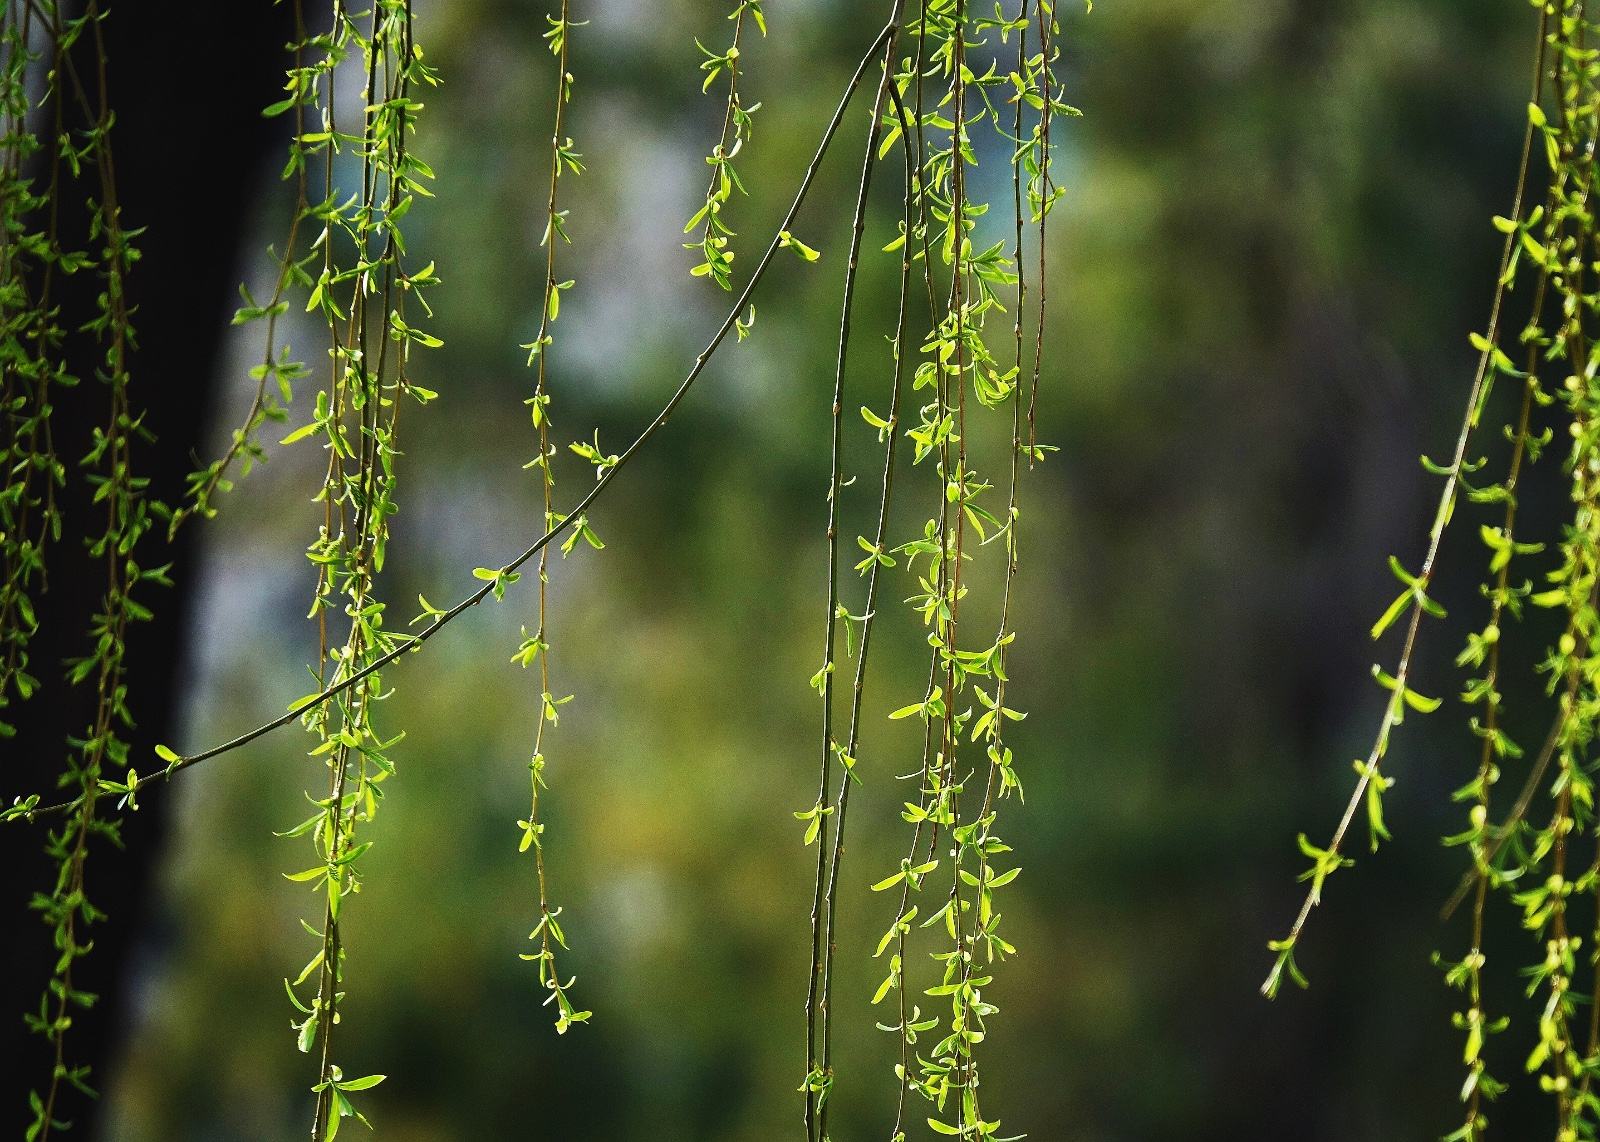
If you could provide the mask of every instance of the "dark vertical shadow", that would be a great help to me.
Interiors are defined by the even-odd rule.
[[[134,242],[142,255],[129,282],[139,343],[132,364],[134,401],[157,440],[136,453],[139,474],[150,478],[153,497],[178,503],[212,409],[244,225],[261,181],[273,179],[282,123],[259,115],[281,85],[283,46],[292,38],[292,11],[287,4],[213,4],[184,0],[151,7],[114,2],[105,24],[116,159],[124,225],[144,230]],[[86,622],[105,590],[99,566],[89,561],[79,541],[91,508],[75,467],[103,414],[105,388],[94,380],[97,349],[78,335],[67,350],[82,384],[60,394],[54,419],[60,453],[75,481],[64,501],[65,537],[55,551],[31,661],[45,689],[16,710],[19,734],[5,745],[0,787],[3,797],[54,789],[69,733],[79,733],[91,715],[86,694],[63,685],[61,662],[84,653]],[[87,872],[89,899],[110,916],[93,928],[94,949],[75,969],[75,984],[101,997],[93,1008],[74,1017],[69,1063],[90,1065],[94,1085],[102,1086],[127,1012],[122,970],[148,904],[171,801],[158,793],[125,820],[121,852],[96,844]],[[54,957],[48,928],[29,920],[29,898],[49,887],[55,866],[43,856],[44,828],[13,826],[0,830],[0,866],[6,869],[2,910],[14,920],[0,953],[0,1055],[15,1061],[5,1071],[3,1122],[26,1121],[27,1093],[48,1079],[48,1045],[24,1026],[23,1012],[38,1010]],[[196,539],[204,523],[191,523],[170,549],[154,531],[139,560],[145,566],[171,562],[176,589],[148,593],[155,620],[138,626],[129,636],[129,705],[138,722],[131,753],[136,769],[168,733],[173,715]],[[70,329],[92,312],[100,283],[90,274],[67,278],[62,298]],[[98,1103],[73,1095],[62,1110],[79,1138],[95,1132]],[[69,240],[82,241],[86,204],[76,197],[63,203]]]

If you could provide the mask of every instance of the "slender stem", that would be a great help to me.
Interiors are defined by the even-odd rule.
[[[1027,281],[1022,266],[1023,211],[1022,199],[1021,140],[1024,101],[1019,93],[1015,100],[1014,130],[1018,145],[1013,157],[1012,178],[1014,217],[1013,261],[1017,271],[1017,296],[1013,327],[1016,386],[1011,395],[1012,417],[1008,504],[1005,528],[1006,557],[996,643],[997,667],[995,671],[994,715],[988,750],[989,761],[981,807],[975,819],[981,830],[974,843],[978,855],[977,894],[971,925],[962,941],[959,916],[955,917],[958,933],[956,950],[960,955],[962,993],[973,982],[973,965],[980,936],[985,933],[985,894],[988,890],[990,821],[1003,761],[1008,633],[1013,588],[1018,570],[1017,534],[1023,441],[1023,414],[1020,381],[1023,365],[1023,322],[1027,296]],[[1019,0],[1017,73],[1020,78],[1026,71],[1026,35],[1029,0]],[[971,1046],[968,1058],[968,1084],[977,1088],[975,1046]],[[1036,387],[1029,400],[1030,418],[1037,401]]]
[[[1052,199],[1050,136],[1053,112],[1051,22],[1053,18],[1042,1],[1036,7],[1036,21],[1039,35],[1041,82],[1039,194],[1037,224],[1038,240],[1037,311],[1035,341],[1027,416],[1030,469],[1037,461],[1037,433],[1036,410],[1044,353],[1044,340],[1046,329],[1047,297],[1046,253],[1047,221]]]
[[[111,752],[117,725],[129,722],[123,701],[130,565],[123,550],[135,544],[143,531],[130,507],[134,484],[130,435],[135,430],[128,394],[128,351],[132,334],[125,279],[131,259],[122,223],[110,134],[113,122],[109,98],[108,58],[98,0],[89,0],[83,18],[91,28],[96,67],[91,87],[84,83],[69,50],[59,12],[52,8],[44,19],[57,46],[57,62],[64,62],[85,121],[89,123],[100,198],[96,222],[106,238],[102,266],[105,318],[93,325],[106,341],[104,378],[110,391],[103,441],[90,455],[104,469],[105,532],[90,550],[104,557],[107,586],[103,613],[97,615],[91,633],[97,635],[95,679],[96,707],[92,735],[80,746],[82,756],[68,771],[81,785],[70,850],[65,854],[52,904],[60,909],[55,943],[61,952],[52,983],[57,1005],[49,1027],[55,1061],[37,1124],[39,1141],[47,1142],[55,1123],[55,1108],[64,1078],[81,1084],[81,1073],[66,1066],[64,1041],[71,1025],[70,1008],[82,1001],[73,988],[73,965],[93,944],[79,944],[78,921],[89,922],[95,915],[84,895],[90,836],[102,829],[95,812],[102,767]]]
[[[949,380],[956,388],[956,464],[953,474],[946,462],[940,471],[947,488],[954,481],[959,502],[954,513],[954,540],[948,620],[945,624],[942,653],[946,662],[945,709],[942,733],[942,747],[952,833],[961,825],[960,795],[963,781],[958,779],[959,736],[956,727],[956,692],[965,682],[957,658],[959,651],[959,624],[966,529],[967,445],[966,408],[967,372],[966,345],[968,310],[967,207],[965,188],[967,102],[966,69],[967,0],[956,0],[952,49],[951,207],[952,261],[950,312],[954,316],[953,369]],[[957,1038],[959,1088],[957,1124],[963,1134],[976,1125],[976,1115],[968,1114],[975,1102],[970,1067],[970,1045]],[[958,840],[952,862],[949,914],[955,937],[955,954],[961,955],[961,846]]]
[[[391,310],[398,252],[389,215],[394,209],[406,130],[403,114],[397,129],[381,141],[374,133],[374,120],[369,109],[362,144],[362,191],[353,236],[362,270],[354,276],[349,335],[354,351],[330,359],[330,384],[336,393],[357,385],[358,450],[354,475],[331,470],[322,495],[342,502],[357,488],[353,545],[339,562],[326,565],[331,595],[335,576],[343,577],[351,623],[337,669],[340,673],[363,660],[372,649],[363,615],[373,584],[375,550],[385,529],[384,514],[374,507],[388,491],[383,450],[394,443],[380,432],[383,381],[388,367],[389,338],[381,335],[375,361],[370,349],[368,296],[380,293],[385,318]],[[350,741],[369,737],[373,680],[352,691],[350,702],[340,702],[341,738],[331,757],[327,821],[327,875],[322,927],[322,951],[315,1011],[321,1038],[311,1142],[323,1142],[334,1127],[334,1037],[343,980],[340,901],[355,874],[348,861],[367,777],[365,752],[351,751]],[[397,24],[391,10],[374,4],[366,43],[366,76],[361,105],[370,109],[377,105],[382,64],[384,98],[391,103],[405,98],[404,63],[394,67],[392,60],[406,51],[411,15],[408,4]],[[374,261],[370,249],[379,217],[380,180],[384,173],[384,245]],[[372,266],[381,266],[382,283],[375,289],[371,278]],[[394,416],[402,402],[389,402]]]
[[[884,47],[883,72],[872,106],[870,125],[864,150],[845,271],[832,406],[832,462],[828,498],[828,581],[823,688],[823,712],[818,812],[827,808],[834,752],[839,748],[833,736],[834,659],[839,597],[838,520],[843,468],[843,401],[855,288],[869,195],[887,94],[894,81],[894,61],[904,0],[896,0],[889,21],[893,30]],[[830,850],[828,814],[824,813],[820,826],[812,917],[812,960],[807,1003],[807,1075],[818,1070],[817,1035],[820,1020],[820,1066],[822,1083],[831,1083],[831,1010],[834,952],[835,887],[844,841],[844,826],[852,775],[843,762]],[[873,559],[866,619],[854,686],[846,756],[854,756],[870,629],[880,564]],[[808,1137],[826,1138],[829,1102],[807,1081],[806,1120]],[[875,552],[883,551],[895,445],[891,415]],[[894,402],[898,408],[901,345],[904,331],[903,310],[895,367]]]
[[[918,237],[930,326],[937,329],[940,317],[932,270],[931,227],[926,183],[929,165],[923,104],[924,97],[923,74],[927,56],[928,12],[925,3],[919,12],[916,56],[913,63],[914,111],[909,114],[897,89],[892,85],[889,91],[904,137],[910,141],[910,152],[916,172],[916,207],[915,228],[908,222],[907,245],[914,232]],[[906,1008],[905,965],[908,905],[914,882],[909,876],[902,879],[895,924],[895,953],[901,1055],[897,1073],[896,1115],[890,1138],[900,1138],[911,1081],[911,1039],[908,1028],[911,1015]],[[937,845],[940,827],[929,811],[936,798],[936,750],[933,718],[925,719],[919,770],[919,811],[903,868],[917,864],[926,825],[926,859]],[[945,536],[948,502],[941,483],[937,499],[937,525],[940,543],[935,575],[937,596],[942,600],[948,587]],[[938,682],[939,653],[935,649],[930,652],[928,676],[924,691],[924,703],[931,701]],[[944,373],[940,369],[936,390],[941,408],[945,399]],[[941,463],[948,445],[941,444]]]

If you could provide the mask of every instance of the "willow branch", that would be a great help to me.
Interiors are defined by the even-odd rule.
[[[1473,377],[1463,417],[1423,561],[1416,578],[1416,595],[1410,608],[1404,639],[1394,675],[1395,689],[1382,717],[1373,745],[1325,851],[1333,858],[1340,853],[1352,821],[1372,780],[1377,776],[1391,733],[1404,709],[1404,696],[1422,617],[1424,592],[1431,584],[1442,539],[1451,519],[1460,484],[1467,446],[1479,419],[1479,407],[1498,336],[1509,269],[1517,241],[1515,231],[1505,237],[1484,343]],[[1521,219],[1526,192],[1535,127],[1530,117],[1525,129],[1511,217]],[[1281,944],[1292,949],[1319,900],[1318,885],[1314,882],[1303,899],[1291,929]],[[1533,98],[1542,89],[1542,25],[1533,78]],[[1265,996],[1274,990],[1279,969],[1274,969],[1260,989]]]
[[[829,491],[828,546],[829,550],[828,605],[826,621],[819,813],[828,803],[833,750],[833,671],[838,602],[838,520],[843,458],[843,397],[856,281],[870,189],[888,88],[894,84],[893,64],[904,0],[896,0],[890,19],[891,34],[884,49],[883,72],[873,105],[859,182],[845,272],[832,407],[832,464]],[[826,815],[821,822],[812,915],[812,971],[808,991],[807,1020],[807,1074],[812,1074],[818,1066],[817,1023],[820,1018],[820,1064],[824,1077],[831,1071],[831,1003],[837,872],[843,849],[844,826],[851,776],[847,769],[842,775],[831,852]],[[869,638],[883,548],[892,482],[894,447],[894,414],[891,410],[884,481],[861,650],[855,676],[846,754],[854,756]],[[805,1118],[808,1137],[827,1137],[828,1104],[808,1080]],[[904,288],[897,332],[894,399],[897,410],[904,343]]]
[[[746,286],[680,384],[641,433],[618,458],[614,465],[561,521],[552,525],[520,554],[499,569],[502,577],[516,570],[573,527],[582,515],[605,491],[621,471],[668,422],[745,309],[780,248],[782,240],[775,234]],[[408,653],[416,651],[442,629],[490,595],[496,582],[490,581],[433,618],[428,626],[355,672],[311,696],[294,703],[287,712],[228,741],[195,754],[178,756],[160,773],[140,778],[128,791],[137,793],[152,783],[238,749],[290,723],[356,685]],[[802,208],[849,104],[867,72],[896,28],[890,23],[880,31],[860,61],[834,111],[811,160],[803,174],[797,192],[778,230],[787,233]],[[7,813],[6,819],[32,821],[71,810],[81,799]]]

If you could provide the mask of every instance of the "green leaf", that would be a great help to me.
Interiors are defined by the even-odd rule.
[[[1400,594],[1373,625],[1369,632],[1372,639],[1377,640],[1399,618],[1413,598],[1413,592],[1409,590]]]
[[[1269,949],[1277,954],[1275,962],[1261,990],[1268,999],[1276,998],[1284,975],[1288,975],[1299,988],[1305,989],[1309,986],[1308,981],[1296,964],[1294,958],[1294,949],[1295,941],[1292,939],[1274,940],[1268,942]]]
[[[1410,707],[1420,713],[1426,714],[1437,711],[1443,699],[1424,696],[1408,688],[1403,691],[1403,698]]]
[[[820,257],[820,252],[794,237],[789,231],[785,230],[779,232],[778,238],[780,247],[792,249],[804,260],[808,262],[816,262]]]
[[[989,880],[989,888],[995,888],[1002,887],[1012,882],[1020,874],[1021,868],[1014,868]]]

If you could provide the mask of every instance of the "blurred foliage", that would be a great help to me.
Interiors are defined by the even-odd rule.
[[[1088,20],[1068,13],[1066,97],[1089,114],[1057,128],[1066,201],[1053,226],[1054,320],[1039,435],[1062,449],[1033,480],[1011,685],[1032,716],[1014,732],[1029,796],[1009,827],[1022,866],[1009,921],[1022,952],[999,983],[990,1080],[1008,1126],[1038,1139],[1384,1139],[1442,1134],[1457,1118],[1450,997],[1428,959],[1455,864],[1438,846],[1445,792],[1471,775],[1476,749],[1464,726],[1407,724],[1391,756],[1393,847],[1353,871],[1300,953],[1314,988],[1269,1008],[1256,997],[1265,941],[1293,907],[1294,833],[1332,814],[1384,697],[1368,680],[1365,630],[1392,588],[1383,557],[1421,544],[1429,483],[1415,457],[1446,439],[1472,362],[1464,332],[1482,322],[1520,134],[1529,11],[1507,0],[1106,0]],[[578,692],[549,751],[548,857],[591,1023],[557,1040],[520,952],[537,894],[516,848],[536,687],[508,660],[532,606],[526,589],[475,612],[391,674],[385,726],[408,731],[350,932],[349,1059],[392,1078],[366,1106],[385,1138],[769,1139],[798,1130],[810,860],[790,811],[811,803],[814,629],[822,620],[829,355],[851,163],[832,160],[801,232],[824,256],[771,279],[753,339],[731,349],[593,519],[609,550],[577,552],[552,568],[562,690]],[[471,586],[467,569],[514,555],[538,525],[520,342],[537,326],[550,67],[536,5],[459,0],[423,9],[429,56],[445,76],[421,126],[439,197],[409,220],[421,247],[442,252],[435,329],[447,342],[416,377],[442,397],[406,426],[408,477],[390,548],[391,599],[449,598]],[[298,963],[305,889],[279,877],[301,858],[271,834],[297,820],[322,770],[287,730],[181,782],[165,897],[129,982],[139,1007],[109,1091],[117,1140],[262,1138],[300,1134],[311,1065],[295,1051],[278,978]],[[725,298],[689,273],[681,222],[697,209],[721,109],[700,94],[694,38],[723,34],[715,5],[605,0],[574,47],[574,125],[588,168],[568,206],[580,283],[563,299],[564,355],[555,381],[569,425],[599,424],[603,441],[629,438],[680,375]],[[314,531],[314,456],[277,457],[230,500],[212,531],[190,651],[186,748],[208,745],[300,695],[315,648],[302,550]],[[891,865],[912,727],[869,721],[841,921],[836,1137],[886,1137],[892,1111],[891,1037],[873,1030],[871,949],[884,920],[868,874]],[[768,232],[877,13],[857,4],[773,0],[743,91],[764,106],[740,165],[752,197],[735,203],[742,235]],[[885,708],[922,656],[916,632],[886,624],[868,709]],[[859,329],[889,328],[895,265],[875,256],[863,264]],[[1418,684],[1448,690],[1453,645],[1424,646]],[[252,346],[241,342],[218,426],[244,406]],[[1497,1118],[1513,1132],[1528,1108],[1515,1087]],[[261,226],[275,233],[284,203],[267,197]]]

